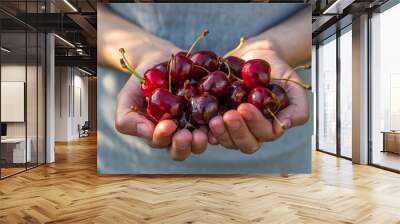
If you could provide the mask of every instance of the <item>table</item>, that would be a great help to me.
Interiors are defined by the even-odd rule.
[[[8,162],[13,163],[22,163],[31,162],[31,156],[32,158],[31,151],[31,145],[32,143],[30,138],[27,138],[25,142],[25,138],[4,138],[6,139],[1,139],[2,151],[2,157],[4,158],[3,154],[8,154],[9,152],[12,153],[12,161],[11,159],[11,155]],[[25,149],[25,144],[27,143],[26,152]]]
[[[384,131],[380,132],[383,134],[383,148],[382,152],[390,152],[398,154],[400,154],[400,131]]]

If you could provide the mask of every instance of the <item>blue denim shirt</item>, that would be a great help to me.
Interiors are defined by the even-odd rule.
[[[293,3],[289,4],[273,3],[266,4],[256,3],[183,3],[164,3],[148,4],[138,3],[136,4],[109,4],[111,9],[126,19],[141,27],[145,30],[162,38],[169,40],[182,49],[188,49],[199,34],[205,28],[209,28],[210,34],[197,45],[196,49],[212,50],[220,55],[225,53],[230,50],[238,44],[240,36],[251,37],[260,33],[277,24],[302,8],[306,5]]]
[[[120,90],[125,83],[128,77],[110,69],[98,68],[98,169],[100,173],[246,173],[286,172],[295,173],[311,172],[311,147],[312,117],[306,125],[289,129],[281,138],[273,142],[266,143],[255,153],[251,155],[243,154],[235,150],[228,150],[221,146],[213,146],[209,145],[206,152],[200,155],[192,155],[183,162],[172,161],[166,150],[152,149],[142,139],[121,134],[115,130],[114,125],[116,98]],[[207,3],[163,3],[151,4],[123,3],[113,3],[108,6],[116,13],[141,27],[147,31],[171,41],[179,47],[187,49],[203,28],[208,27],[211,33],[198,45],[196,49],[210,49],[219,54],[223,54],[237,45],[240,36],[250,37],[256,35],[281,22],[305,6],[302,4],[228,3],[213,4]],[[303,79],[307,82],[311,82],[311,76],[309,72],[299,72]],[[309,111],[312,112],[312,96],[308,93],[309,103]],[[101,24],[101,17],[97,20]]]

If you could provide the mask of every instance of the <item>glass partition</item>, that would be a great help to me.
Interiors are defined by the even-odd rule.
[[[326,41],[320,44],[318,48],[318,69],[317,73],[318,87],[318,108],[317,141],[317,145],[318,149],[327,152],[336,154],[336,138],[336,125],[336,97],[337,93],[336,88],[336,36],[333,36]]]
[[[26,103],[26,94],[27,68],[26,63],[27,59],[26,42],[26,32],[2,32],[1,37],[1,46],[3,50],[1,50],[1,104],[0,108],[1,112],[1,122],[3,129],[1,144],[1,174],[3,178],[25,170],[26,168],[26,162],[31,162],[30,142],[27,142]]]
[[[32,152],[30,154],[31,158],[27,165],[28,168],[32,167],[37,165],[37,161],[38,153],[37,155],[38,145],[37,137],[38,127],[38,90],[37,86],[38,82],[38,65],[37,67],[38,59],[38,51],[37,46],[38,36],[36,32],[27,32],[27,50],[28,54],[27,69],[27,95],[26,100],[27,122],[27,141],[28,143],[27,150]]]
[[[340,38],[340,78],[340,155],[349,158],[353,157],[352,156],[352,37],[351,26],[349,26],[343,30],[342,30]]]
[[[371,123],[370,128],[371,142],[372,140],[370,157],[372,164],[395,170],[400,171],[400,102],[398,97],[400,94],[400,72],[398,52],[400,52],[400,34],[397,29],[400,18],[400,4],[399,4],[381,13],[373,15],[371,19],[371,78],[370,119]]]
[[[0,45],[1,49],[0,66],[0,88],[1,92],[0,103],[1,138],[0,151],[0,177],[1,179],[37,166],[45,162],[45,61],[46,57],[45,46],[46,42],[44,34],[32,27],[17,19],[11,14],[0,11]],[[32,13],[38,13],[43,11],[43,1],[30,1],[27,6],[27,1],[0,1],[0,8],[13,9],[18,16],[23,16],[25,12]]]

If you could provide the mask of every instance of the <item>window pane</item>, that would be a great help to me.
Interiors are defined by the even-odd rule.
[[[352,158],[352,35],[351,30],[341,35],[340,40],[340,107],[341,135],[341,148],[341,155]]]
[[[400,34],[397,29],[400,18],[400,3],[392,8],[380,14],[375,14],[371,20],[372,30],[372,56],[372,72],[371,83],[372,93],[371,106],[372,110],[371,113],[372,153],[372,163],[398,170],[400,170],[400,111],[399,99],[400,91],[400,70],[398,56],[398,52],[400,52]]]
[[[319,46],[318,51],[318,116],[318,148],[327,152],[336,153],[336,42],[334,37],[333,40]]]

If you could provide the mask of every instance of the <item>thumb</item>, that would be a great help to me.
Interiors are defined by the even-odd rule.
[[[151,140],[152,138],[155,126],[153,123],[143,116],[133,111],[127,111],[123,112],[117,113],[115,121],[115,127],[120,133],[130,135],[136,136],[144,138]]]
[[[301,125],[307,122],[309,117],[308,112],[308,107],[298,107],[297,105],[291,104],[286,108],[279,112],[278,117],[282,124],[284,129],[287,129],[292,127]]]

